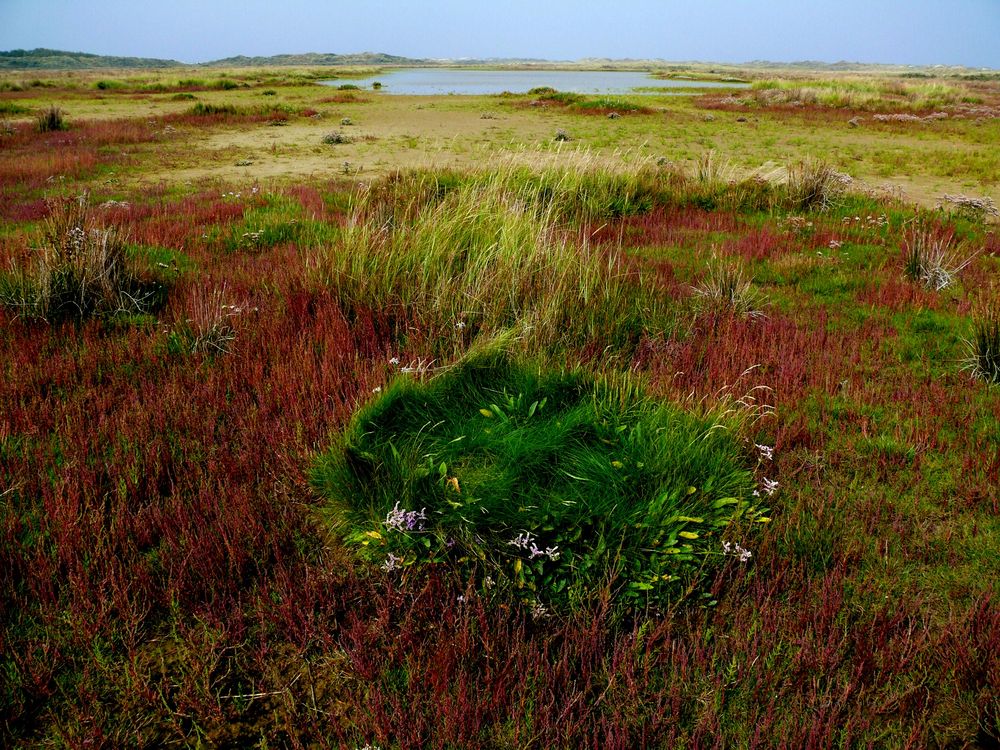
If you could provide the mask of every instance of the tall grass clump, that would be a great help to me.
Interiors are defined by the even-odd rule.
[[[939,82],[916,83],[874,78],[855,77],[824,80],[776,79],[760,80],[753,82],[747,101],[758,106],[815,106],[827,108],[879,111],[902,110],[919,111],[956,104],[968,89]]]
[[[1000,303],[995,302],[987,308],[974,320],[972,338],[965,341],[968,354],[963,362],[963,369],[967,370],[976,378],[989,383],[1000,384]]]
[[[910,279],[936,292],[946,288],[952,284],[956,275],[972,261],[974,255],[961,260],[951,246],[953,236],[915,228],[905,238],[903,248],[904,274]]]
[[[817,160],[806,160],[788,167],[787,189],[789,205],[796,210],[817,210],[824,211],[830,208],[836,198],[841,196],[851,181],[850,177],[833,169],[830,164]]]
[[[340,440],[316,461],[312,482],[328,503],[328,515],[336,531],[365,559],[392,573],[428,563],[449,563],[486,590],[494,586],[540,606],[581,603],[611,581],[625,604],[659,603],[694,591],[699,575],[738,550],[745,562],[750,554],[738,545],[723,546],[722,535],[737,518],[752,519],[763,511],[753,505],[754,481],[742,455],[738,436],[713,422],[648,398],[629,377],[602,382],[579,372],[546,371],[517,360],[495,348],[477,351],[453,368],[423,383],[403,376],[358,412]]]
[[[584,343],[597,339],[616,346],[638,341],[644,329],[661,325],[660,304],[636,271],[627,271],[620,253],[593,246],[558,221],[563,207],[558,185],[513,179],[507,174],[468,182],[449,189],[424,185],[413,192],[416,207],[406,203],[398,189],[385,198],[378,187],[359,199],[340,241],[318,251],[313,259],[320,279],[334,288],[346,310],[373,309],[397,312],[439,331],[458,328],[468,336],[516,328],[535,350]],[[379,202],[387,199],[390,209]]]
[[[86,196],[51,203],[51,212],[44,224],[41,244],[31,265],[16,269],[3,278],[0,287],[0,302],[16,309],[24,316],[52,321],[67,318],[81,319],[93,315],[142,312],[154,301],[153,289],[140,278],[137,264],[128,253],[126,240],[116,228],[98,224]]]
[[[185,354],[204,353],[212,355],[226,354],[232,351],[237,334],[235,322],[245,311],[245,306],[239,306],[228,301],[229,293],[227,285],[223,284],[220,288],[208,289],[200,286],[192,292],[186,316],[180,319],[167,332],[167,350],[174,354]]]
[[[712,314],[727,314],[755,319],[764,317],[764,313],[759,309],[764,300],[763,295],[754,287],[752,278],[747,273],[742,263],[725,263],[715,258],[709,265],[705,277],[694,289],[700,311]]]
[[[61,109],[55,106],[50,106],[48,110],[39,115],[36,119],[36,125],[38,132],[44,133],[49,132],[62,131],[68,128],[63,115]]]

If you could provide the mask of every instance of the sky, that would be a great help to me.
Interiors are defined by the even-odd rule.
[[[631,58],[740,63],[759,59],[786,62],[806,60],[955,65],[1000,68],[1000,0],[624,0],[600,2],[593,0],[383,0],[374,2],[325,0],[0,0],[0,50],[41,47],[101,54],[167,58],[187,62],[204,62],[230,56],[314,52],[350,53],[368,51],[423,58],[479,58],[506,57],[572,60],[587,58]]]

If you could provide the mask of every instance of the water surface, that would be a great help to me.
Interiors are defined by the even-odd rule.
[[[688,88],[743,88],[748,84],[666,79],[658,79],[645,72],[625,71],[529,70],[471,70],[448,68],[411,68],[383,72],[367,78],[321,81],[323,85],[338,86],[346,83],[369,89],[378,80],[383,86],[382,90],[390,94],[421,95],[458,94],[472,95],[497,94],[504,92],[524,93],[533,88],[546,86],[562,91],[596,95],[650,93],[649,88],[663,89],[666,94],[669,89]]]

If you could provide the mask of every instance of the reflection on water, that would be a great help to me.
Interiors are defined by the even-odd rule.
[[[557,90],[585,94],[612,94],[651,93],[650,88],[666,90],[680,88],[744,88],[747,84],[705,81],[667,80],[653,78],[649,73],[629,71],[483,70],[469,70],[442,68],[414,68],[389,71],[368,78],[322,81],[324,85],[336,86],[348,84],[370,89],[374,82],[382,83],[382,90],[388,93],[414,95],[453,94],[498,94],[503,92],[524,93],[535,87],[550,87]]]

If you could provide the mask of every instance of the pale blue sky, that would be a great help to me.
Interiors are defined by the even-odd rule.
[[[590,0],[509,0],[498,2],[446,0],[354,2],[301,0],[0,0],[0,49],[45,47],[105,54],[172,58],[187,62],[201,62],[237,54],[268,55],[277,53],[374,51],[416,57],[534,57],[554,59],[597,57],[743,62],[757,59],[879,62],[911,64],[948,64],[1000,68],[1000,0],[621,0],[607,3]]]

